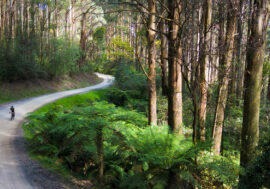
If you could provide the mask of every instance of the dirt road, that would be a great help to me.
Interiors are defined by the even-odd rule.
[[[40,188],[37,186],[35,186],[31,180],[32,178],[27,174],[25,174],[26,170],[25,166],[21,166],[21,162],[18,157],[21,155],[20,151],[16,142],[19,138],[22,138],[22,132],[18,132],[23,121],[29,112],[32,112],[36,109],[46,104],[54,101],[61,98],[90,91],[95,90],[106,88],[113,84],[114,78],[110,76],[97,73],[100,78],[103,78],[103,82],[94,86],[84,88],[80,89],[70,90],[32,98],[21,100],[14,102],[0,105],[0,189],[27,189]],[[9,109],[12,104],[15,108],[16,115],[15,120],[11,121],[8,119],[10,118]]]

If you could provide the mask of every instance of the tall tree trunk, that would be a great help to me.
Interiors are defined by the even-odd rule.
[[[31,26],[30,24],[31,30],[31,36],[34,36],[35,34],[35,30],[36,32],[35,27],[35,3],[33,2],[31,2],[30,10],[31,16]]]
[[[225,46],[225,50],[222,56],[222,58],[219,66],[221,67],[220,74],[218,98],[217,103],[214,122],[213,131],[212,138],[213,136],[213,144],[214,154],[219,156],[220,152],[222,134],[224,118],[224,112],[225,110],[228,93],[228,87],[230,71],[233,58],[234,39],[236,29],[237,17],[237,11],[239,0],[233,0],[228,2],[228,7],[227,26],[226,33]]]
[[[167,95],[168,91],[168,75],[167,77],[168,64],[167,58],[168,60],[168,53],[167,36],[164,34],[166,33],[166,29],[165,20],[162,19],[161,24],[161,57],[160,56],[161,60],[162,80],[162,93],[163,95]]]
[[[133,41],[134,39],[134,59],[136,71],[138,71],[139,73],[140,69],[140,65],[138,60],[139,54],[139,36],[137,36],[138,28],[139,30],[138,26],[139,18],[138,16],[136,19],[135,27],[134,25],[134,31],[136,35],[135,34]]]
[[[4,1],[1,1],[0,4],[0,9],[1,15],[0,16],[1,16],[0,31],[0,44],[2,39],[3,38],[4,28],[5,13],[4,12]]]
[[[254,0],[253,6],[253,11],[251,21],[249,28],[250,33],[247,46],[247,52],[246,57],[247,61],[247,65],[245,73],[244,92],[244,99],[243,122],[241,140],[241,148],[240,165],[245,168],[248,166],[251,161],[255,156],[259,138],[259,122],[260,102],[262,79],[262,74],[264,55],[264,50],[266,42],[266,32],[269,19],[270,4],[269,0]],[[240,184],[241,182],[241,176],[240,178]]]
[[[58,36],[58,6],[57,8],[58,4],[57,2],[59,1],[55,0],[55,7],[54,22],[54,31],[53,29],[54,33],[54,37],[57,38]]]
[[[8,29],[8,22],[9,24],[8,19],[8,12],[9,8],[8,4],[8,0],[6,0],[5,3],[6,6],[5,7],[4,25],[5,25],[4,28],[4,34],[6,42],[7,44],[8,38],[8,32],[9,34]]]
[[[200,45],[202,33],[200,27],[201,23],[202,11],[202,7],[200,3],[200,7],[197,12],[197,17],[198,22],[196,24],[198,25],[197,30],[196,40],[195,45],[196,43],[195,50],[195,60],[193,61],[191,69],[192,69],[192,74],[191,78],[192,78],[191,82],[192,90],[192,94],[193,100],[192,98],[193,104],[193,121],[192,125],[193,129],[193,142],[194,144],[197,142],[199,129],[198,127],[199,125],[199,96],[198,98],[199,90],[199,79],[198,81],[199,75],[199,63],[198,65],[199,59],[199,55]]]
[[[68,19],[69,13],[69,9],[67,8],[65,12],[65,27],[64,25],[65,29],[65,38],[68,39]]]
[[[241,98],[242,94],[242,87],[243,89],[242,80],[243,75],[242,64],[243,64],[242,59],[241,47],[243,35],[242,18],[243,18],[242,13],[243,15],[243,6],[244,0],[240,0],[239,7],[239,13],[240,13],[238,18],[237,31],[238,34],[236,44],[236,53],[237,71],[237,78],[236,95],[237,99]]]
[[[24,19],[23,23],[24,21],[24,27],[23,25],[24,31],[23,30],[24,34],[25,35],[28,37],[29,35],[29,20],[28,16],[29,18],[28,2],[29,1],[25,0],[24,5]]]
[[[182,123],[182,72],[181,68],[182,64],[182,53],[181,40],[179,36],[180,31],[179,30],[180,19],[181,5],[181,1],[179,0],[173,1],[175,0],[168,0],[168,6],[170,11],[168,15],[169,23],[169,36],[168,47],[169,45],[168,53],[169,75],[169,79],[168,84],[169,88],[168,93],[168,124],[173,132],[181,134],[183,129],[181,127]]]
[[[13,27],[14,17],[14,5],[15,1],[11,1],[10,3],[9,10],[9,30],[8,37],[9,43],[10,43],[14,35]]]
[[[86,42],[87,38],[86,33],[86,13],[84,13],[82,14],[81,25],[81,33],[80,44],[81,56],[79,61],[78,62],[78,66],[80,70],[84,64],[86,56],[85,52],[86,48]]]
[[[149,100],[149,108],[148,123],[156,125],[157,123],[157,108],[156,104],[157,100],[156,91],[156,60],[155,62],[156,54],[156,47],[155,43],[156,39],[156,26],[155,22],[156,6],[156,0],[148,0],[149,17],[148,18],[148,30],[147,34],[148,48],[148,65],[149,69],[148,80]]]
[[[203,14],[203,18],[202,16],[204,29],[203,40],[202,45],[200,51],[201,53],[199,67],[200,65],[200,78],[199,76],[200,84],[200,95],[199,116],[199,136],[200,140],[205,140],[205,125],[207,109],[206,110],[207,104],[207,87],[208,89],[206,78],[207,65],[209,62],[209,54],[210,44],[211,32],[210,34],[212,15],[212,0],[206,0],[204,1]]]

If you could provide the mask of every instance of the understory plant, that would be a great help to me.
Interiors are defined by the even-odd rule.
[[[181,178],[181,183],[184,188],[192,188],[203,185],[199,178],[206,175],[210,176],[215,173],[216,178],[221,182],[226,182],[226,173],[218,167],[232,167],[236,165],[225,161],[221,166],[218,162],[214,165],[212,161],[202,161],[205,154],[209,148],[209,144],[205,143],[196,145],[193,144],[191,138],[187,138],[171,133],[167,125],[159,126],[147,126],[147,118],[142,114],[115,106],[104,101],[87,104],[79,105],[67,109],[59,105],[51,107],[49,111],[31,114],[28,118],[28,122],[24,124],[24,128],[30,151],[37,156],[41,156],[50,161],[53,166],[57,165],[69,171],[74,175],[86,178],[92,178],[96,181],[95,186],[105,188],[123,188],[127,189],[148,188],[162,189],[167,187],[172,175]]]

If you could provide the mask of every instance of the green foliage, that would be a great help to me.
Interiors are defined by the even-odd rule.
[[[263,77],[266,77],[270,75],[270,67],[269,56],[265,57],[263,64]]]
[[[270,175],[270,158],[269,160],[270,154],[270,144],[269,135],[268,138],[261,144],[260,149],[261,152],[246,169],[245,174],[242,175],[241,179],[242,179],[239,185],[239,189],[255,189],[270,188],[270,179],[269,181]]]
[[[115,60],[120,59],[133,60],[133,54],[134,50],[133,47],[131,47],[129,42],[122,40],[121,36],[116,36],[118,37],[113,38],[109,48],[112,52],[108,54],[108,55],[112,61]]]
[[[242,127],[243,117],[243,104],[238,105],[236,104],[230,104],[228,105],[226,110],[225,113],[226,118],[224,122],[223,135],[223,142],[224,154],[229,153],[233,155],[239,155],[240,153],[240,145],[238,145],[240,142],[240,135]]]
[[[53,39],[51,42],[52,47],[50,54],[50,56],[45,56],[44,61],[43,59],[43,64],[47,73],[52,77],[78,72],[78,67],[77,69],[76,61],[78,60],[80,53],[78,45],[73,44],[70,42],[63,39]]]
[[[147,99],[143,99],[142,97],[133,97],[139,95],[135,92],[138,92],[133,90],[127,91],[121,90],[117,88],[112,88],[110,89],[109,89],[107,94],[106,96],[108,101],[118,106],[121,106],[131,110],[136,110],[140,112],[146,113],[147,111],[147,106],[148,104]]]
[[[39,65],[36,59],[37,53],[38,55],[38,49],[37,40],[34,35],[32,40],[28,39],[24,39],[18,38],[14,39],[14,45],[12,45],[8,42],[2,45],[0,49],[0,79],[3,81],[9,81],[24,80],[30,78],[41,77],[45,74],[43,70],[42,69],[41,65]]]
[[[14,45],[9,44],[3,45],[0,51],[0,79],[3,81],[13,81],[30,79],[37,78],[43,78],[59,76],[63,75],[77,72],[76,62],[79,56],[79,50],[78,45],[70,43],[70,42],[63,39],[51,39],[48,43],[42,40],[44,44],[44,46],[40,52],[40,44],[39,46],[40,39],[36,36],[32,36],[32,38],[23,38],[19,37],[14,39]]]
[[[50,110],[56,108],[54,107],[59,106],[65,109],[67,109],[71,108],[75,106],[79,106],[79,107],[88,105],[92,102],[95,101],[99,101],[105,98],[105,94],[108,93],[108,89],[103,89],[105,90],[92,91],[84,94],[72,96],[61,99],[58,100],[50,104],[48,104],[40,108],[36,111],[36,115],[37,114],[50,111]]]
[[[68,166],[71,170],[81,174],[85,174],[84,170],[86,169],[85,165],[92,161],[96,161],[95,142],[94,144],[97,129],[101,127],[110,128],[115,123],[120,122],[123,124],[135,124],[146,125],[146,122],[141,115],[135,112],[128,112],[121,109],[116,109],[114,105],[103,102],[95,103],[90,106],[80,107],[75,107],[70,109],[66,109],[58,105],[53,107],[50,111],[37,114],[33,114],[28,117],[31,121],[23,125],[30,148],[33,153],[41,154],[53,159],[59,159],[63,166]],[[110,135],[106,136],[106,132],[110,132],[105,130],[105,137],[111,137]],[[137,120],[132,118],[137,117]]]
[[[181,170],[175,170],[177,174],[188,174],[191,179],[192,175],[188,170],[187,165],[194,163],[193,155],[197,152],[198,148],[193,148],[192,141],[170,133],[168,127],[159,127],[155,126],[144,128],[138,113],[125,111],[104,102],[98,102],[89,107],[73,108],[66,112],[63,107],[57,106],[47,113],[37,114],[32,114],[29,118],[31,121],[25,124],[24,128],[31,152],[48,157],[59,162],[64,166],[81,175],[96,175],[97,169],[97,154],[95,144],[95,140],[97,128],[103,127],[105,151],[105,178],[107,185],[119,188],[137,188],[141,186],[149,188],[160,186],[164,188],[167,182],[170,167],[182,166]],[[137,181],[130,185],[130,180]],[[138,122],[134,117],[138,118]],[[195,183],[195,179],[192,179]]]
[[[148,97],[147,82],[145,75],[141,73],[136,71],[132,65],[126,64],[121,64],[117,66],[116,67],[114,73],[116,81],[115,84],[115,88],[111,89],[108,93],[107,96],[107,100],[112,103],[116,104],[118,106],[123,106],[129,109],[134,109],[140,112],[142,112],[147,113],[148,101],[147,102]]]
[[[104,43],[105,39],[106,28],[104,26],[100,26],[102,27],[99,27],[94,31],[93,38],[98,44],[100,44]]]
[[[127,92],[120,90],[116,88],[112,88],[112,90],[111,88],[107,94],[107,98],[109,102],[114,104],[118,106],[126,106],[128,103],[129,97],[127,93]]]
[[[171,133],[168,126],[147,126],[147,121],[146,117],[139,113],[121,108],[123,104],[128,107],[130,96],[127,91],[116,89],[93,92],[82,95],[70,97],[57,101],[51,105],[48,105],[29,116],[28,121],[23,127],[29,144],[29,148],[36,157],[51,166],[58,166],[66,170],[70,170],[73,174],[83,177],[97,178],[98,174],[98,158],[96,138],[98,132],[102,131],[103,136],[104,154],[104,181],[107,188],[123,188],[127,189],[146,188],[166,188],[171,174],[177,175],[185,185],[193,186],[206,185],[197,177],[208,178],[221,182],[228,186],[233,186],[237,181],[237,177],[238,169],[234,162],[227,158],[210,159],[211,156],[206,156],[210,147],[210,143],[205,143],[193,145],[191,138],[187,138]],[[118,96],[128,101],[116,107],[114,104],[109,104],[103,101],[93,103],[93,101],[107,99],[111,92],[116,100]]]
[[[199,161],[200,161],[200,165],[199,165],[202,171],[201,173],[202,175],[203,182],[207,182],[207,180],[215,178],[216,182],[218,182],[222,185],[224,185],[228,187],[236,187],[238,182],[238,178],[241,171],[242,171],[239,165],[239,159],[235,158],[229,158],[222,156],[215,156],[208,154],[210,153],[206,153],[204,154],[203,154]]]
[[[263,99],[261,99],[260,116],[259,124],[260,130],[260,140],[265,140],[263,139],[269,137],[270,129],[269,124],[270,126],[270,101],[266,99],[261,98]]]
[[[125,154],[130,161],[132,161],[131,169],[126,176],[125,180],[121,183],[120,188],[166,188],[169,179],[170,171],[171,171],[180,176],[185,180],[197,186],[197,183],[192,174],[193,168],[195,162],[193,158],[195,153],[202,149],[197,146],[193,146],[191,139],[184,139],[183,137],[171,134],[167,126],[150,126],[144,129],[140,129],[128,128],[119,130],[125,137],[124,143],[122,144],[125,148]],[[176,167],[181,167],[180,169]]]
[[[140,72],[136,72],[136,71],[133,66],[129,65],[118,65],[116,68],[115,73],[116,85],[119,89],[127,91],[130,90],[134,91],[134,96],[132,97],[145,96],[143,97],[147,96],[147,82],[146,78],[144,74]]]

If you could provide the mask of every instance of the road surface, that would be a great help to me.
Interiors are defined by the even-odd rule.
[[[0,105],[0,189],[32,189],[37,187],[32,185],[31,178],[27,178],[27,177],[17,157],[17,152],[14,141],[23,134],[17,132],[27,114],[42,106],[46,104],[54,101],[61,98],[74,95],[83,93],[94,90],[106,88],[113,84],[114,78],[110,76],[97,73],[98,77],[102,78],[103,82],[94,86],[78,89],[70,90],[32,98],[21,100],[14,102]],[[9,109],[12,104],[15,108],[16,115],[14,121],[10,121],[9,118],[10,118]]]

